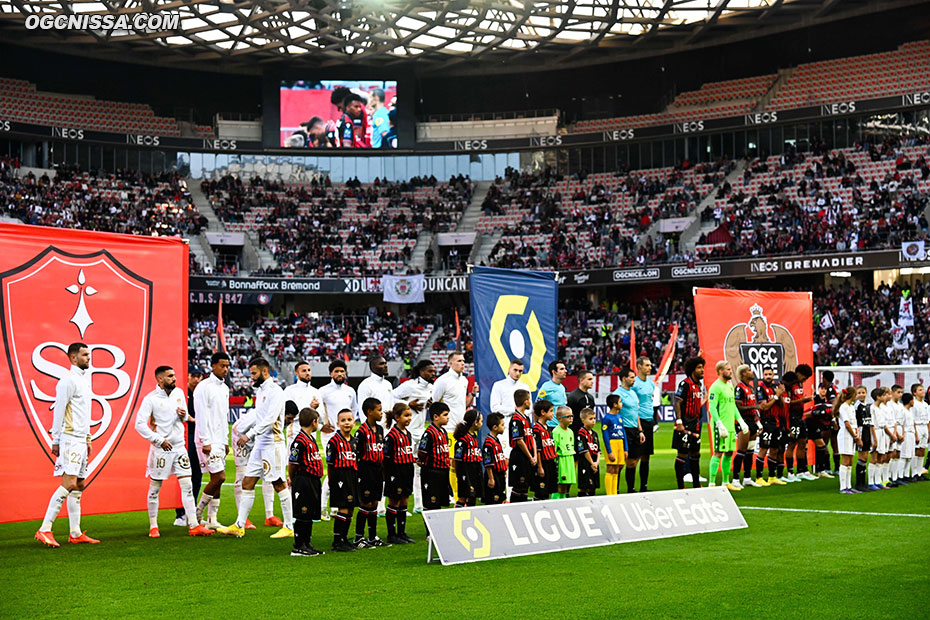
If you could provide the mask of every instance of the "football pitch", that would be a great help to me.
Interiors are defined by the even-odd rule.
[[[267,538],[276,528],[264,528],[260,492],[251,517],[259,525],[242,539],[222,537],[189,538],[183,528],[173,527],[174,510],[160,513],[161,539],[149,540],[146,512],[84,517],[83,528],[103,543],[48,549],[32,539],[39,522],[0,525],[3,594],[0,598],[0,618],[143,618],[170,617],[261,618],[306,616],[316,618],[432,617],[637,618],[749,617],[758,618],[925,618],[930,616],[930,586],[925,565],[930,554],[930,482],[852,496],[839,495],[837,481],[824,479],[768,488],[749,488],[734,495],[749,526],[744,529],[445,567],[427,563],[422,518],[408,518],[408,531],[418,544],[340,554],[330,552],[332,521],[314,524],[314,545],[328,552],[323,557],[289,557],[292,541]],[[657,453],[651,461],[650,488],[656,490],[675,488],[670,424],[656,435]],[[225,485],[219,520],[227,524],[235,519],[231,484]],[[63,511],[54,528],[58,541],[67,541],[67,519]],[[379,534],[384,537],[384,519],[379,519]],[[230,459],[227,478],[234,478]],[[702,458],[705,476],[709,456]]]

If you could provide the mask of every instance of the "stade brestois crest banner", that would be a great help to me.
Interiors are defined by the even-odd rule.
[[[751,367],[757,378],[761,378],[763,367],[772,366],[778,379],[788,370],[792,371],[801,363],[812,364],[812,297],[810,292],[776,292],[702,288],[694,288],[694,299],[699,341],[708,370],[705,377],[708,384],[715,380],[714,365],[723,358],[730,363],[735,374],[737,366],[744,363]]]
[[[490,393],[494,382],[506,377],[512,358],[524,361],[524,372],[521,379],[531,393],[535,393],[540,385],[549,379],[548,365],[555,359],[557,352],[557,283],[553,272],[520,271],[476,266],[469,277],[472,319],[475,374],[480,387],[479,410],[486,414],[490,409]]]
[[[52,404],[58,379],[69,371],[68,344],[79,341],[87,344],[91,354],[92,420],[92,450],[82,508],[84,515],[145,509],[148,484],[145,472],[149,446],[134,429],[135,414],[145,394],[155,388],[154,367],[169,364],[176,370],[178,389],[186,389],[188,248],[181,240],[67,230],[0,223],[0,312],[6,356],[0,378],[4,440],[0,445],[0,495],[16,500],[0,502],[0,523],[43,518],[49,496],[61,480],[52,477],[55,457],[51,453]],[[171,506],[171,493],[164,493],[163,509]]]

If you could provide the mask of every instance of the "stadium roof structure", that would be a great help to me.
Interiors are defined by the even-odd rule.
[[[14,43],[103,58],[171,66],[255,73],[270,67],[333,67],[354,64],[375,68],[415,64],[420,72],[466,73],[547,70],[645,57],[731,42],[917,4],[923,0],[571,0],[556,3],[542,0],[417,1],[387,0],[0,0],[0,38]],[[29,15],[132,15],[143,12],[179,12],[181,21],[177,29],[157,31],[115,30],[29,30],[24,26]]]

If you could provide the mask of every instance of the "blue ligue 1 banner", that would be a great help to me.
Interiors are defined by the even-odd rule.
[[[484,414],[490,411],[490,394],[493,383],[507,376],[511,359],[521,359],[524,364],[524,373],[521,380],[534,395],[540,385],[550,378],[548,366],[557,356],[557,316],[558,288],[555,272],[519,271],[485,267],[475,267],[469,277],[471,304],[475,373],[480,389],[478,408]]]

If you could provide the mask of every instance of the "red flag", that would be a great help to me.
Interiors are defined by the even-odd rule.
[[[344,350],[344,360],[348,365],[349,361],[349,346],[351,342],[351,335],[347,332],[344,339],[346,346]]]
[[[677,339],[679,331],[679,327],[677,323],[671,327],[671,336],[665,350],[661,361],[656,371],[655,382],[657,386],[661,385],[670,368],[677,346]]]
[[[636,355],[635,332],[635,328],[634,321],[631,320],[630,325],[630,368],[635,368],[636,362]]]
[[[225,337],[224,333],[222,309],[222,295],[219,300],[219,304],[217,326],[217,340],[214,349],[214,353],[219,352],[226,352]]]
[[[456,331],[454,343],[457,349],[459,341],[461,332],[460,328],[459,315],[456,307],[455,312],[455,321]]]

